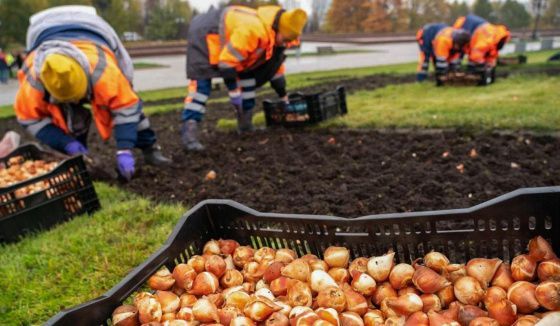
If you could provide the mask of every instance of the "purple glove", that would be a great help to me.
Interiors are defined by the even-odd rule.
[[[76,140],[74,140],[67,144],[64,148],[65,152],[69,155],[88,154],[88,151],[83,144]]]
[[[135,171],[135,160],[133,154],[131,150],[119,150],[117,153],[117,166],[119,174],[128,181],[130,181]]]
[[[235,108],[235,109],[239,111],[242,107],[242,103],[243,101],[242,97],[241,92],[240,90],[229,91],[230,102]]]

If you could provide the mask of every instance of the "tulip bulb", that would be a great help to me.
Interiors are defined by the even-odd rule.
[[[365,326],[383,326],[385,322],[384,316],[382,312],[383,311],[377,310],[368,310],[363,317],[364,325]]]
[[[231,255],[227,255],[224,259],[224,261],[226,264],[226,270],[229,270],[236,269],[236,267],[233,261],[233,257]]]
[[[533,326],[537,324],[540,320],[538,317],[530,315],[519,317],[513,326]]]
[[[369,261],[369,259],[365,257],[358,257],[352,261],[348,269],[350,276],[354,271],[358,271],[366,274],[367,270],[367,265]]]
[[[476,306],[468,305],[466,305],[459,308],[458,321],[461,325],[469,325],[471,321],[479,317],[487,317],[488,313],[480,308]]]
[[[168,291],[156,291],[155,296],[156,300],[157,299],[161,306],[162,311],[164,314],[167,313],[175,312],[179,309],[180,305],[180,301],[179,297],[172,292]]]
[[[274,295],[277,296],[283,296],[287,294],[288,282],[288,278],[281,276],[271,282],[269,288]]]
[[[483,302],[484,300],[484,305],[486,308],[491,304],[502,300],[507,299],[507,292],[502,288],[497,286],[493,286],[488,289],[486,293]]]
[[[350,253],[348,249],[344,247],[339,247],[331,246],[326,249],[323,256],[324,260],[331,268],[338,267],[346,268],[348,265],[350,257]]]
[[[382,282],[387,280],[394,265],[394,258],[395,252],[389,251],[388,253],[382,256],[375,257],[371,257],[368,262],[367,267],[367,273],[377,282]]]
[[[442,310],[442,306],[441,301],[437,295],[433,294],[421,294],[420,297],[423,303],[423,307],[422,311],[426,313],[431,310],[433,310],[437,312]]]
[[[529,255],[520,255],[515,257],[512,261],[511,266],[511,270],[513,279],[517,281],[531,281],[535,276],[537,266],[537,262]]]
[[[203,250],[203,254],[206,255],[219,255],[221,252],[219,241],[215,240],[210,240],[204,245]]]
[[[406,294],[397,298],[389,298],[386,303],[389,308],[399,315],[409,316],[413,313],[418,311],[422,311],[423,305],[422,299],[418,295],[414,294]]]
[[[454,320],[458,320],[458,318],[460,310],[461,305],[456,301],[453,302],[449,304],[449,308],[446,310],[441,311],[440,314],[441,315],[448,319]]]
[[[262,263],[267,261],[271,261],[275,260],[276,250],[269,247],[263,247],[259,249],[254,253],[254,260],[259,263]]]
[[[217,277],[213,274],[209,272],[202,272],[196,276],[195,280],[194,280],[192,288],[188,292],[189,294],[198,295],[208,295],[214,293],[218,290],[219,286],[219,282]]]
[[[393,267],[393,268],[390,272],[389,277],[389,281],[392,287],[397,290],[407,286],[412,283],[412,277],[415,271],[415,269],[409,264],[402,263]]]
[[[205,270],[213,274],[217,277],[219,278],[220,277],[225,273],[226,269],[226,264],[224,260],[224,259],[217,255],[211,255],[206,259],[205,264]]]
[[[456,300],[454,292],[454,285],[450,285],[446,287],[437,292],[437,296],[438,296],[442,305],[442,307],[448,307],[452,302]]]
[[[263,280],[267,283],[269,284],[274,280],[280,277],[281,276],[281,272],[285,265],[284,263],[278,261],[274,261],[269,265],[266,268],[263,275]]]
[[[160,322],[163,314],[161,307],[161,304],[157,301],[155,297],[145,297],[139,301],[137,305],[138,309],[138,313],[140,324],[144,324],[152,322]]]
[[[398,295],[398,296],[403,295],[409,293],[413,293],[419,295],[421,295],[421,292],[417,290],[414,286],[409,286],[401,288],[397,291]]]
[[[284,302],[278,300],[274,301],[276,305],[277,305],[282,309],[278,312],[283,314],[289,317],[289,314],[292,309],[292,307],[288,304]]]
[[[255,322],[254,322],[249,318],[241,316],[238,316],[232,320],[230,325],[228,326],[256,326]]]
[[[165,266],[159,270],[153,275],[148,279],[148,285],[151,289],[156,290],[160,290],[165,291],[171,289],[174,284],[175,284],[175,280],[169,270]]]
[[[115,309],[112,314],[112,321],[114,326],[139,326],[138,317],[138,310],[135,306],[129,305],[122,305]]]
[[[471,321],[468,326],[500,326],[500,324],[495,319],[488,317],[478,317]]]
[[[231,321],[237,317],[242,316],[242,312],[236,307],[231,306],[227,306],[223,308],[218,310],[218,314],[220,321],[221,325],[230,325]]]
[[[312,303],[313,299],[311,290],[306,283],[299,281],[295,281],[292,285],[288,287],[287,293],[288,301],[291,306],[306,306],[310,307]]]
[[[269,289],[265,288],[261,288],[254,293],[254,296],[259,297],[264,297],[268,299],[273,301],[276,299],[272,292]]]
[[[197,301],[193,307],[192,310],[194,317],[196,320],[204,323],[219,322],[218,310],[216,306],[208,299],[202,298]]]
[[[308,312],[315,313],[310,307],[304,306],[295,306],[297,307],[293,307],[293,308],[289,313],[288,317],[291,319],[292,319],[304,313],[310,313]]]
[[[464,264],[450,264],[445,267],[443,273],[447,279],[453,283],[458,279],[463,276],[467,276],[467,273],[466,268]]]
[[[440,273],[445,270],[446,267],[449,263],[449,259],[443,254],[439,252],[432,251],[424,256],[424,262],[425,266],[439,273]]]
[[[319,291],[317,298],[317,303],[319,307],[326,308],[333,308],[339,312],[343,312],[346,307],[346,297],[343,291],[337,286],[327,286]]]
[[[193,267],[187,264],[178,264],[174,269],[172,275],[176,283],[174,284],[182,289],[187,290],[191,289],[192,286],[197,274]]]
[[[251,247],[245,246],[240,246],[235,249],[233,255],[233,261],[235,265],[239,268],[242,268],[248,263],[254,259],[254,251]]]
[[[492,280],[496,272],[502,263],[502,260],[498,259],[474,258],[469,261],[466,266],[467,275],[473,277],[480,282],[483,288],[487,288],[489,284]]]
[[[403,316],[390,316],[392,317],[388,317],[385,321],[385,326],[404,326],[406,322],[405,317]]]
[[[358,314],[351,312],[345,312],[340,315],[340,317],[342,326],[364,326],[364,323],[362,319]]]
[[[319,292],[324,289],[331,286],[338,287],[337,283],[334,280],[328,273],[322,270],[314,270],[311,274],[310,281],[311,289],[316,292]]]
[[[250,300],[246,305],[243,310],[245,315],[255,321],[263,321],[267,319],[271,314],[280,310],[281,310],[281,307],[277,305],[272,301],[264,297],[257,297]]]
[[[413,283],[421,292],[431,294],[436,293],[447,286],[452,284],[444,277],[440,275],[431,269],[423,266],[416,265],[412,280]]]
[[[318,308],[315,312],[319,317],[319,318],[328,322],[333,325],[340,325],[341,323],[338,312],[333,308]]]
[[[265,326],[288,326],[290,325],[288,317],[283,314],[279,312],[274,312],[274,313],[270,315],[267,319],[265,323]]]
[[[334,281],[339,284],[342,283],[348,283],[350,280],[350,274],[347,269],[343,268],[331,268],[328,272],[329,276],[331,276]]]
[[[234,287],[239,286],[243,283],[244,279],[242,273],[237,270],[233,269],[228,269],[228,271],[227,269],[222,277],[221,276],[220,283],[223,288],[230,288]]]
[[[345,283],[342,287],[344,294],[346,298],[346,311],[354,312],[361,316],[362,316],[366,313],[368,309],[368,305],[367,300],[363,295],[355,291],[349,286]]]
[[[430,326],[430,324],[429,319],[427,314],[421,311],[419,311],[410,315],[406,320],[405,326]]]
[[[552,259],[541,262],[538,266],[537,272],[540,282],[548,281],[560,281],[560,259]]]
[[[527,314],[531,313],[539,308],[539,303],[535,295],[536,286],[534,284],[524,281],[518,281],[513,284],[508,290],[507,295],[507,299],[516,305],[517,309],[520,313]]]
[[[195,271],[196,273],[200,273],[205,271],[205,263],[206,259],[202,256],[197,255],[193,256],[187,261],[187,264],[191,266]]]
[[[512,276],[510,267],[508,264],[502,263],[497,270],[491,283],[493,285],[491,286],[496,286],[500,287],[505,290],[507,290],[515,281]]]
[[[291,325],[300,326],[311,326],[315,323],[314,322],[320,319],[319,317],[314,311],[310,310],[311,311],[306,311],[299,314],[295,316],[290,318],[290,323]]]
[[[434,311],[430,311],[428,312],[429,324],[431,326],[461,326],[458,322]]]
[[[511,301],[507,300],[501,300],[493,303],[488,306],[488,317],[489,317],[497,321],[501,326],[512,325],[516,321],[517,317],[517,312],[516,307]]]
[[[188,321],[194,321],[194,315],[191,308],[189,307],[183,307],[177,312],[176,317],[176,319]]]
[[[544,260],[548,260],[558,258],[554,252],[550,243],[540,236],[537,236],[529,241],[528,247],[529,251],[529,256],[531,256],[535,261],[539,262]]]
[[[376,288],[376,282],[369,274],[359,272],[355,272],[352,276],[353,278],[351,284],[352,288],[356,291],[360,293],[365,296],[371,296],[375,292]]]
[[[302,259],[296,259],[284,267],[281,273],[283,276],[301,281],[302,282],[307,282],[309,279],[311,274],[311,270],[308,264]]]
[[[220,249],[220,253],[227,256],[228,255],[233,255],[234,252],[236,248],[240,246],[238,242],[234,240],[228,239],[230,240],[225,240],[220,239],[218,242]]]
[[[536,298],[540,305],[549,310],[556,311],[560,310],[560,282],[556,281],[545,281],[537,286],[535,290],[535,294]]]
[[[294,260],[297,259],[297,255],[294,250],[282,248],[284,249],[278,249],[276,252],[274,260],[277,261],[281,262],[285,264],[288,264]]]
[[[379,306],[384,299],[389,298],[395,298],[398,296],[397,291],[395,291],[392,287],[389,282],[385,282],[377,286],[376,290],[373,295],[372,294],[371,301],[377,306]]]
[[[471,305],[478,305],[479,302],[483,300],[485,294],[478,280],[472,277],[468,276],[464,276],[456,281],[454,285],[454,295],[461,303]]]
[[[235,307],[241,311],[242,311],[251,298],[250,295],[243,291],[237,291],[231,293],[227,295],[224,295],[225,299],[224,305],[227,307],[227,306],[231,306]]]

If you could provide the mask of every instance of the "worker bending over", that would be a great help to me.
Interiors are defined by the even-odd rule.
[[[418,44],[420,49],[419,54],[419,61],[417,69],[417,81],[421,82],[427,79],[429,69],[430,61],[432,61],[435,67],[435,58],[433,50],[433,41],[438,33],[440,31],[446,27],[448,27],[448,25],[444,23],[434,23],[432,24],[427,24],[417,31],[416,38]]]
[[[43,143],[61,152],[71,155],[88,154],[87,139],[92,116],[101,137],[107,141],[113,133],[116,140],[117,151],[116,155],[117,169],[121,176],[130,181],[135,171],[135,160],[132,149],[141,148],[146,164],[157,165],[167,164],[171,161],[164,157],[156,144],[156,136],[142,110],[142,102],[132,88],[133,72],[132,61],[112,28],[103,19],[96,15],[93,7],[73,6],[52,8],[32,16],[27,34],[27,49],[29,53],[22,68],[18,73],[20,87],[16,96],[15,109],[18,121],[30,133]]]
[[[252,118],[255,105],[256,89],[269,82],[279,97],[287,101],[286,82],[284,75],[284,50],[298,40],[307,21],[307,14],[301,9],[286,11],[277,6],[265,6],[254,9],[242,6],[229,6],[222,9],[211,9],[208,13],[196,16],[191,23],[188,34],[187,59],[187,76],[190,80],[182,117],[183,124],[181,131],[183,145],[186,150],[202,150],[203,146],[199,140],[199,124],[203,117],[211,90],[211,79],[222,77],[228,90],[230,102],[236,111],[239,132],[253,131]]]
[[[441,85],[443,80],[450,71],[458,71],[460,68],[463,55],[467,53],[469,44],[471,37],[468,31],[451,27],[445,27],[438,32],[435,37],[432,44],[435,58],[436,74],[436,81],[437,85]]]

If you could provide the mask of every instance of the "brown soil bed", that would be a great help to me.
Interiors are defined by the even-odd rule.
[[[422,132],[327,130],[295,130],[273,129],[240,136],[235,133],[219,132],[214,127],[217,119],[225,117],[234,118],[227,104],[212,104],[208,111],[202,137],[207,149],[201,153],[186,153],[182,151],[179,136],[180,113],[174,112],[150,117],[165,152],[174,159],[172,166],[159,169],[142,165],[140,158],[138,176],[129,184],[121,184],[114,180],[109,181],[125,189],[162,202],[180,202],[191,205],[208,198],[221,198],[232,199],[261,211],[292,213],[328,214],[349,217],[378,213],[467,207],[521,187],[560,185],[560,138],[523,134],[506,135],[495,133],[474,134],[457,131]],[[104,146],[96,135],[90,135],[91,151],[104,162],[108,171],[114,170],[114,145]],[[368,85],[361,78],[358,89],[372,89],[391,83],[410,82],[411,75],[396,81],[385,77],[370,77]],[[14,120],[0,121],[2,131],[17,126]],[[205,176],[211,169],[217,173],[217,179],[205,182]],[[332,87],[334,83],[313,88],[317,90]],[[476,156],[470,155],[472,149],[476,150]],[[462,164],[464,171],[457,167]]]

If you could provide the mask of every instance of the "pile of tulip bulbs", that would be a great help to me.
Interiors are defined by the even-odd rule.
[[[17,156],[9,159],[7,168],[0,168],[0,187],[7,187],[49,172],[53,170],[59,164],[56,162],[48,162],[41,160],[26,160],[21,156]],[[47,180],[41,181],[17,189],[15,193],[17,198],[21,198],[33,193],[46,189],[50,186]]]
[[[178,264],[172,271],[163,268],[150,277],[146,285],[154,291],[134,293],[132,305],[123,305],[114,310],[112,317],[114,326],[133,325],[160,325],[179,326],[184,325],[265,326],[362,326],[385,325],[468,326],[497,325],[560,325],[542,322],[546,320],[558,320],[560,305],[560,262],[549,243],[543,237],[536,237],[529,242],[528,253],[515,257],[509,266],[500,259],[474,258],[464,264],[453,264],[443,253],[431,252],[410,264],[395,264],[393,251],[377,257],[351,259],[348,248],[331,246],[324,251],[323,259],[311,254],[298,258],[293,250],[240,246],[235,240],[211,240],[205,244],[202,255],[193,256],[185,263]]]

